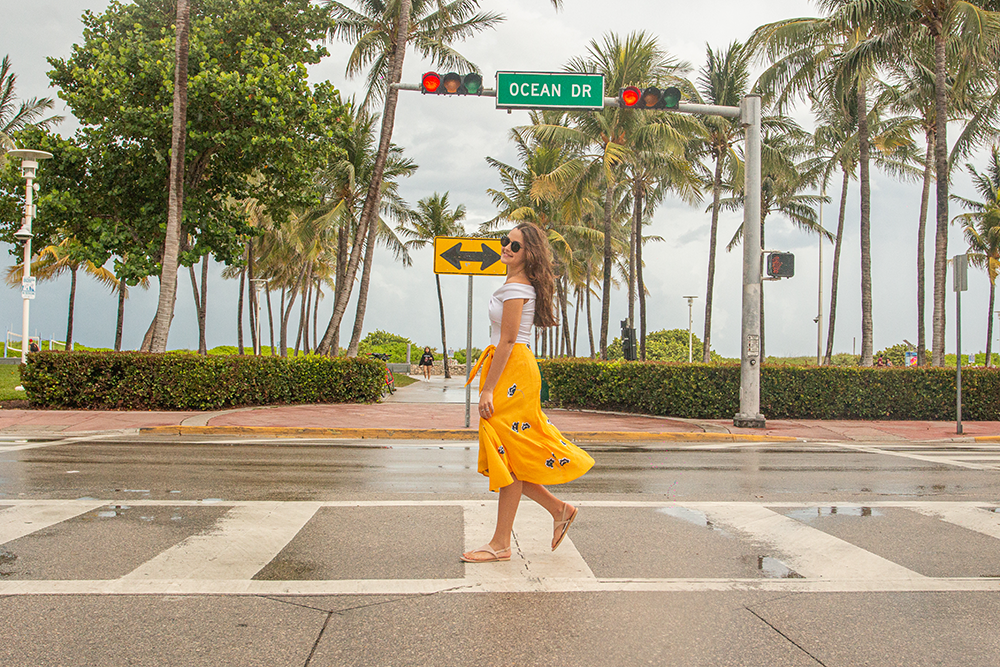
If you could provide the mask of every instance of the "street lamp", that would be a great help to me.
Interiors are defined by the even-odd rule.
[[[30,272],[32,225],[35,211],[33,201],[33,195],[37,186],[33,184],[38,166],[38,161],[53,158],[52,154],[44,151],[25,149],[17,149],[8,151],[7,155],[21,159],[22,176],[26,179],[26,193],[22,226],[14,235],[16,239],[24,243],[24,253],[22,287],[23,311],[22,325],[21,356],[21,363],[26,364],[27,359],[29,335],[29,301],[34,298],[34,286]]]
[[[262,330],[260,318],[260,293],[267,281],[260,278],[255,278],[250,281],[253,287],[255,307],[256,335],[254,338],[254,352],[255,356],[260,356],[261,352],[261,344]]]
[[[693,300],[697,298],[697,296],[683,296],[682,298],[688,299],[689,311],[689,324],[688,328],[689,336],[689,357],[688,362],[691,363],[693,359],[692,351],[693,345],[693,336],[692,332],[693,316]]]

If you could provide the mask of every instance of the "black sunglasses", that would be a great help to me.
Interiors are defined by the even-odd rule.
[[[500,239],[501,246],[504,247],[510,246],[511,252],[516,253],[521,249],[521,244],[516,241],[511,241],[508,235],[502,235]]]

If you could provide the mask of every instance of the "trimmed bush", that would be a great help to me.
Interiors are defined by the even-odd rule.
[[[130,352],[43,352],[30,356],[20,376],[28,398],[33,408],[116,410],[213,410],[241,406],[301,403],[345,403],[374,402],[379,398],[385,371],[385,363],[371,358],[331,358],[310,356],[296,359],[274,357],[232,356],[202,357],[190,354],[150,354]]]
[[[761,369],[761,412],[769,419],[955,420],[955,403],[956,379],[954,370],[934,368],[887,368],[766,366]],[[565,407],[601,409],[698,419],[731,419],[739,410],[740,366],[735,364],[717,365],[646,362],[607,362],[573,359],[540,361],[553,404]],[[970,420],[1000,420],[1000,370],[972,368],[963,370],[963,418]]]

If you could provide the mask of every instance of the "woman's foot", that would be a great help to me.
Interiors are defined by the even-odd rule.
[[[578,513],[578,509],[565,502],[559,519],[554,519],[554,529],[552,547],[553,551],[561,544]]]
[[[509,561],[511,557],[511,547],[495,549],[488,543],[487,544],[468,552],[463,553],[460,559],[465,562],[470,563],[483,563]]]

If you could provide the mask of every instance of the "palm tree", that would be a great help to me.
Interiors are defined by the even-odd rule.
[[[702,120],[704,132],[701,138],[705,151],[713,163],[711,220],[703,340],[703,363],[710,363],[713,301],[718,225],[721,195],[723,188],[723,170],[728,164],[730,171],[735,170],[736,155],[733,148],[743,136],[743,130],[738,120],[716,116],[705,116]],[[723,51],[713,51],[710,46],[706,46],[706,63],[699,71],[697,82],[698,102],[726,106],[738,106],[749,90],[749,76],[750,54],[740,42],[733,42]]]
[[[558,189],[600,185],[603,192],[604,214],[603,218],[604,246],[600,347],[602,359],[606,359],[612,277],[614,263],[612,250],[617,220],[615,213],[630,190],[619,188],[620,183],[628,183],[625,166],[634,156],[637,141],[645,134],[647,139],[656,137],[667,145],[683,146],[687,139],[657,112],[642,112],[660,117],[641,119],[634,109],[606,108],[601,111],[572,114],[573,128],[556,124],[533,126],[533,131],[542,139],[565,143],[579,150],[579,156],[567,162],[542,179]],[[602,73],[605,81],[605,96],[616,96],[621,88],[631,85],[676,83],[689,70],[689,65],[670,56],[661,50],[655,38],[643,32],[635,32],[623,39],[615,33],[606,34],[602,44],[595,40],[588,44],[588,56],[571,60],[566,69],[570,71]],[[637,130],[641,123],[649,123],[644,132]]]
[[[8,151],[14,148],[13,134],[29,126],[34,126],[47,130],[52,124],[60,122],[63,118],[57,115],[42,119],[43,114],[54,107],[52,98],[32,98],[18,103],[16,96],[16,75],[12,70],[9,56],[5,55],[0,64],[0,165]]]
[[[148,349],[154,352],[165,352],[175,303],[183,208],[187,102],[187,79],[190,19],[189,0],[177,0],[176,45],[170,173],[168,184],[168,201],[167,220],[161,271],[159,301]]]
[[[68,309],[66,343],[66,350],[73,350],[73,330],[78,269],[83,268],[85,272],[107,286],[116,289],[119,282],[112,272],[89,261],[81,258],[79,245],[74,239],[66,237],[57,245],[49,245],[39,251],[37,260],[31,263],[31,274],[41,281],[54,279],[66,271],[70,272],[71,278]],[[8,268],[6,279],[7,285],[16,286],[21,283],[24,268],[23,262]]]
[[[947,246],[948,236],[949,172],[947,129],[949,93],[947,51],[950,41],[958,41],[965,58],[973,63],[981,62],[1000,36],[1000,3],[995,0],[911,0],[912,13],[911,21],[927,30],[934,42],[934,136],[934,151],[936,186],[936,237],[935,241],[932,363],[936,366],[944,366],[946,276],[948,256]],[[900,37],[905,42],[912,32],[904,28]]]
[[[397,229],[400,235],[409,239],[405,244],[408,249],[422,248],[434,242],[436,236],[460,236],[465,232],[461,221],[465,219],[466,213],[465,207],[459,203],[453,210],[449,210],[448,193],[440,194],[436,192],[431,196],[418,200],[417,209]],[[442,350],[445,378],[451,377],[448,365],[444,303],[441,289],[440,276],[435,275],[441,322]]]
[[[894,0],[818,0],[818,5],[830,13],[826,17],[789,19],[765,25],[755,31],[748,43],[752,51],[765,54],[773,63],[757,81],[766,97],[773,99],[777,109],[782,110],[797,98],[809,93],[830,97],[846,107],[848,100],[856,104],[859,142],[860,202],[862,336],[861,363],[870,367],[873,363],[873,336],[870,219],[870,137],[868,125],[868,89],[877,66],[892,58],[895,43],[883,38],[889,27],[897,24],[907,16],[906,6]]]
[[[951,197],[972,211],[955,217],[954,221],[964,222],[963,230],[970,249],[969,260],[973,265],[986,270],[990,281],[989,301],[987,315],[986,366],[991,366],[993,322],[993,315],[997,274],[1000,270],[1000,149],[994,144],[985,172],[979,172],[970,164],[966,166],[972,178],[974,186],[983,200],[975,201],[954,195]]]
[[[475,13],[479,3],[475,0],[455,0],[451,2],[424,0],[401,0],[397,3],[380,0],[356,0],[359,11],[354,11],[341,2],[327,0],[336,21],[332,38],[353,42],[355,47],[348,61],[347,74],[351,76],[369,67],[367,102],[381,95],[384,99],[380,139],[358,227],[358,236],[346,268],[344,285],[353,285],[362,251],[361,240],[367,238],[368,247],[374,246],[377,228],[372,222],[379,212],[383,175],[390,149],[398,92],[392,85],[400,82],[407,45],[411,42],[421,55],[444,67],[476,69],[449,45],[495,25],[502,20],[502,16],[494,13]],[[329,353],[347,306],[351,290],[347,289],[338,294],[331,319],[318,349],[321,354]]]

